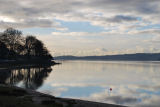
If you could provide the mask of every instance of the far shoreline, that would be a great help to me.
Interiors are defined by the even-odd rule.
[[[96,61],[160,61],[160,53],[134,53],[132,54],[124,54],[110,55],[94,56],[72,56],[72,55],[58,56],[54,57],[55,60],[81,60]]]

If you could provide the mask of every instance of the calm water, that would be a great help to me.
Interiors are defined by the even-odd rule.
[[[0,83],[10,84],[19,86],[25,88],[29,88],[33,89],[49,94],[60,97],[64,97],[75,98],[94,101],[108,103],[135,106],[160,106],[160,62],[129,62],[95,61],[64,61],[61,65],[42,67],[22,68],[0,69]],[[112,88],[112,90],[109,89]]]

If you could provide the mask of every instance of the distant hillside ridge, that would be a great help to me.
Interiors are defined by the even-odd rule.
[[[133,54],[128,54],[116,55],[112,55],[96,56],[59,56],[53,58],[56,60],[94,60],[109,61],[160,61],[160,53],[137,53]]]

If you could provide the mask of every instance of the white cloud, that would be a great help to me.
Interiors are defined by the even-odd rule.
[[[146,33],[140,33],[143,31],[139,31],[141,32],[136,34],[135,33],[129,34],[131,33],[126,34],[122,33],[123,34],[119,34],[108,32],[91,33],[85,32],[68,32],[63,31],[65,32],[53,32],[52,35],[49,36],[45,35],[38,36],[38,38],[44,41],[44,42],[51,51],[54,56],[67,55],[87,56],[90,55],[109,55],[113,54],[140,53],[147,52],[145,53],[160,52],[159,48],[159,44],[158,40],[159,36],[158,37],[157,33],[150,33],[144,34]]]

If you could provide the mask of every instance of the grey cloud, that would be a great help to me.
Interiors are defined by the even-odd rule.
[[[50,27],[61,28],[59,25],[59,23],[48,20],[41,19],[37,20],[39,19],[35,20],[28,20],[24,21],[20,22],[22,21],[16,22],[8,22],[0,21],[0,28],[6,28],[11,27],[18,28],[16,27],[26,28],[33,27],[31,28],[37,27],[50,28]]]
[[[106,101],[108,101],[108,100],[117,104],[121,104],[134,103],[138,101],[138,99],[136,98],[127,97],[117,96],[113,96],[105,98]]]
[[[92,6],[98,7],[102,9],[109,9],[109,11],[110,11],[114,12],[113,11],[125,12],[129,11],[127,12],[131,12],[135,11],[137,13],[157,13],[158,7],[157,3],[159,3],[160,1],[158,0],[95,0],[92,2],[89,3],[93,5]]]
[[[158,29],[153,29],[139,30],[133,30],[128,33],[132,34],[150,34],[159,35],[160,33],[160,29],[156,28]]]
[[[148,30],[144,30],[139,32],[141,33],[145,33],[148,34],[146,33],[155,34],[160,34],[160,29],[150,29]]]
[[[115,16],[109,19],[107,19],[107,21],[114,22],[118,23],[128,21],[135,21],[139,20],[135,17],[129,16],[128,16],[119,15]]]
[[[160,97],[156,96],[153,96],[149,99],[143,99],[146,101],[141,104],[137,105],[139,107],[159,107],[160,105]]]
[[[23,24],[24,23],[28,23],[30,24],[32,18],[32,23],[36,23],[33,27],[38,26],[36,27],[41,27],[52,26],[48,23],[51,19],[58,18],[56,19],[66,20],[83,21],[87,21],[91,23],[97,23],[94,25],[102,25],[106,26],[108,22],[109,23],[120,23],[125,21],[126,22],[137,21],[137,15],[139,15],[143,20],[144,14],[149,16],[146,17],[153,17],[153,16],[157,17],[158,20],[160,16],[159,14],[160,12],[160,8],[158,5],[160,2],[159,0],[86,0],[88,1],[80,0],[66,0],[68,1],[62,0],[26,0],[28,1],[22,0],[1,0],[0,3],[0,16],[3,16],[8,17],[13,19],[17,22],[13,24],[19,23],[21,23],[16,26]],[[36,21],[39,17],[43,18],[50,17],[49,21],[45,21],[45,23],[40,21]],[[92,15],[88,16],[89,13],[93,13],[95,11],[102,14],[102,16],[98,16],[98,17]],[[7,25],[9,23],[7,22],[3,22],[3,25]],[[109,14],[107,13],[112,14],[113,17],[107,15]],[[20,20],[23,20],[27,22],[20,22]],[[27,27],[31,27],[33,26],[29,26]],[[152,20],[152,18],[149,19]],[[155,14],[157,15],[152,15]]]
[[[25,1],[15,0],[7,0],[5,1],[0,1],[0,18],[1,16],[5,17],[4,16],[9,18],[14,19],[15,23],[8,22],[0,20],[1,22],[1,23],[0,27],[3,28],[3,27],[11,25],[11,26],[15,26],[23,28],[24,27],[55,27],[56,29],[55,23],[58,23],[54,21],[53,22],[54,18],[53,14],[57,13],[59,14],[64,13],[68,13],[66,12],[72,11],[69,7],[64,4],[64,1],[63,3],[59,3],[49,0],[44,1],[38,0],[40,1],[36,0],[34,1],[28,0],[29,4],[22,4],[21,2],[23,2],[25,3]],[[50,19],[40,20],[38,19],[41,18],[47,18],[45,17],[50,17]],[[52,22],[51,20],[52,19]],[[24,21],[21,21],[22,20]]]
[[[55,22],[54,24],[54,22],[50,20],[43,19],[41,20],[28,20],[24,23],[31,25],[32,26],[37,26],[38,23],[40,27],[54,27],[58,25],[59,25],[59,24]]]

